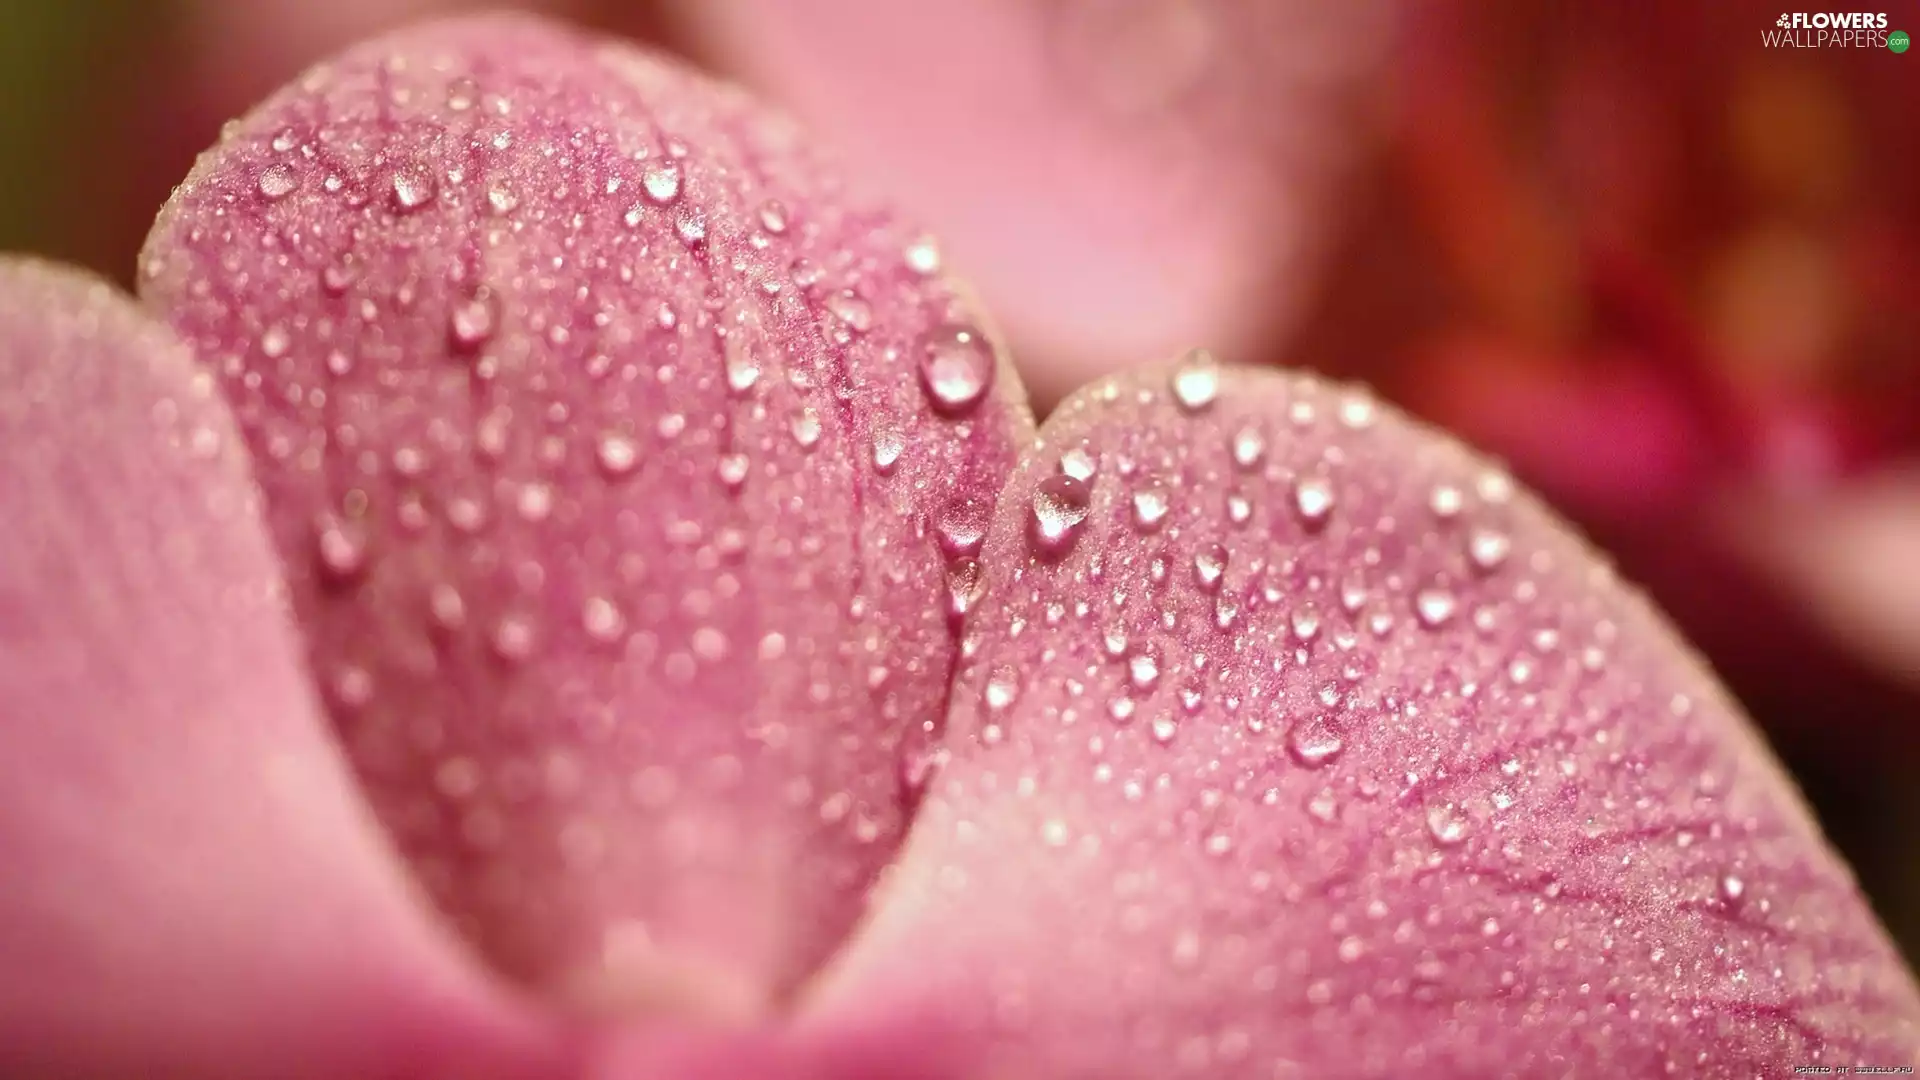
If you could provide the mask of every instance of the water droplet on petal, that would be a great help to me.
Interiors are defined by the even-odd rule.
[[[1342,398],[1339,408],[1339,417],[1343,425],[1352,430],[1362,430],[1372,426],[1377,414],[1377,408],[1371,397],[1363,391],[1353,390]]]
[[[934,237],[922,235],[908,245],[904,253],[905,264],[916,274],[927,276],[938,272],[941,266],[941,253]]]
[[[1062,474],[1083,481],[1090,481],[1097,472],[1094,456],[1082,446],[1066,451],[1059,460],[1059,467]]]
[[[337,584],[343,584],[355,580],[366,571],[368,538],[365,529],[357,523],[345,521],[332,515],[323,515],[315,524],[316,553],[321,571],[330,580]]]
[[[1319,768],[1332,762],[1344,750],[1344,742],[1338,733],[1319,716],[1302,720],[1294,725],[1289,735],[1288,746],[1289,755],[1299,764],[1308,768]]]
[[[1308,477],[1295,480],[1293,488],[1294,507],[1302,522],[1311,530],[1324,526],[1332,514],[1335,504],[1334,491],[1331,482],[1322,477]]]
[[[495,332],[497,319],[497,302],[490,292],[483,290],[472,298],[455,306],[449,316],[449,339],[456,351],[467,352],[477,349],[490,339]]]
[[[778,200],[768,200],[761,205],[758,214],[761,225],[770,234],[779,235],[785,233],[788,226],[788,211],[784,204]]]
[[[297,177],[293,171],[285,165],[275,164],[262,170],[257,181],[258,191],[267,200],[278,200],[293,192],[298,185]]]
[[[873,431],[871,459],[876,471],[882,475],[890,474],[905,449],[905,442],[899,432],[889,428],[880,428]]]
[[[670,163],[660,163],[645,168],[642,178],[642,186],[649,200],[659,205],[666,205],[675,201],[679,196],[681,188],[681,175],[678,167]]]
[[[1465,840],[1469,831],[1468,824],[1457,812],[1452,804],[1430,808],[1427,815],[1428,832],[1435,843],[1444,847],[1457,846]]]
[[[1177,402],[1189,412],[1197,412],[1212,404],[1219,393],[1219,366],[1213,355],[1205,349],[1193,349],[1183,356],[1172,377],[1172,389]]]
[[[1507,559],[1511,549],[1511,540],[1505,533],[1489,528],[1477,528],[1469,535],[1467,548],[1469,559],[1475,567],[1483,572],[1493,572]]]
[[[976,558],[964,557],[955,561],[949,568],[947,576],[949,601],[948,610],[950,617],[956,621],[962,620],[983,595],[985,590],[985,579],[982,565]]]
[[[994,377],[995,363],[993,354],[979,330],[966,324],[947,324],[929,331],[920,342],[919,372],[925,390],[936,411],[951,417],[963,415],[974,409],[984,397]]]
[[[1155,741],[1163,745],[1169,744],[1177,737],[1179,730],[1179,722],[1171,716],[1161,716],[1152,721],[1150,728],[1151,735]]]
[[[984,690],[983,699],[988,709],[996,712],[1003,711],[1017,700],[1019,687],[1016,670],[1009,666],[1001,666],[992,672]]]
[[[1419,591],[1415,598],[1415,608],[1418,621],[1427,628],[1437,628],[1449,621],[1456,612],[1457,600],[1450,591],[1437,587],[1429,587]]]
[[[596,641],[608,644],[621,640],[625,627],[625,619],[617,606],[608,598],[595,596],[585,600],[582,611],[582,625],[590,637]]]
[[[760,361],[753,351],[744,331],[737,329],[726,336],[723,348],[728,386],[735,394],[744,394],[752,389],[760,379],[762,371]]]
[[[534,644],[534,629],[531,620],[522,615],[507,615],[496,623],[490,636],[490,643],[497,657],[508,662],[518,662],[532,655]]]
[[[1240,430],[1233,437],[1231,443],[1231,453],[1236,464],[1242,469],[1251,470],[1257,466],[1265,455],[1267,444],[1264,434],[1257,428],[1249,427]]]
[[[630,474],[638,464],[639,453],[637,441],[628,436],[616,433],[610,433],[600,436],[596,446],[596,459],[604,472],[613,477],[621,477]]]
[[[1039,553],[1049,557],[1058,557],[1070,550],[1078,538],[1082,524],[1089,514],[1091,502],[1091,487],[1087,482],[1063,475],[1048,477],[1038,485],[1032,499],[1032,541]]]
[[[396,170],[391,179],[391,187],[395,208],[404,213],[418,210],[429,204],[437,194],[437,183],[431,171],[423,166],[415,164]]]
[[[1719,880],[1719,889],[1722,900],[1728,904],[1737,904],[1745,895],[1747,888],[1745,881],[1739,876],[1734,874],[1726,874]]]
[[[1142,691],[1150,691],[1157,685],[1160,675],[1159,654],[1149,645],[1134,653],[1128,660],[1129,679],[1134,687]]]
[[[1194,556],[1194,567],[1196,580],[1202,590],[1211,593],[1219,590],[1230,556],[1224,545],[1214,544],[1203,549]]]
[[[1433,489],[1429,497],[1429,507],[1434,514],[1444,520],[1457,516],[1464,507],[1464,496],[1460,489],[1451,485],[1440,485]]]
[[[804,449],[811,449],[817,445],[823,434],[823,427],[817,412],[810,407],[804,407],[794,418],[790,426],[795,441]]]
[[[1143,531],[1153,531],[1163,523],[1170,509],[1168,495],[1164,486],[1158,482],[1151,482],[1134,493],[1132,501],[1134,523]]]

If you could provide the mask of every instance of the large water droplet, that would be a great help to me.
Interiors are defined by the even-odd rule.
[[[1450,591],[1436,586],[1420,590],[1415,596],[1415,608],[1418,621],[1427,628],[1438,628],[1450,620],[1456,612],[1457,600]]]
[[[391,188],[395,207],[402,212],[410,212],[418,210],[429,204],[437,195],[437,183],[431,171],[425,167],[417,164],[403,167],[395,171],[391,180]]]
[[[1219,366],[1213,355],[1205,349],[1193,349],[1183,356],[1173,375],[1171,382],[1173,393],[1180,406],[1190,412],[1202,410],[1211,405],[1218,395],[1220,382]]]
[[[984,397],[994,377],[994,356],[980,331],[969,324],[950,324],[937,327],[927,333],[920,342],[919,372],[925,390],[936,411],[949,416],[963,415],[974,409]]]
[[[1427,824],[1429,834],[1435,843],[1444,847],[1457,846],[1465,840],[1469,831],[1469,824],[1457,811],[1452,803],[1428,809]]]
[[[280,164],[267,166],[259,175],[257,185],[259,193],[268,200],[278,200],[293,192],[298,185],[296,174],[288,167]]]
[[[1317,716],[1304,719],[1295,724],[1289,733],[1288,750],[1291,757],[1299,764],[1308,768],[1319,768],[1332,762],[1344,750],[1344,743],[1337,731],[1322,718]]]
[[[678,198],[681,190],[681,178],[679,168],[672,163],[660,163],[648,167],[643,171],[642,186],[649,200],[660,205],[670,204]]]
[[[1032,541],[1039,554],[1051,557],[1063,556],[1077,540],[1083,523],[1089,514],[1091,501],[1091,486],[1086,482],[1066,475],[1055,475],[1041,482],[1036,488],[1032,500]]]

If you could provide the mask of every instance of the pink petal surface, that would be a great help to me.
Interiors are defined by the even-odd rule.
[[[1796,1064],[1908,1063],[1920,1056],[1920,1004],[1911,978],[1790,784],[1725,694],[1644,601],[1498,469],[1349,389],[1189,360],[1169,369],[1099,384],[1062,406],[1011,483],[985,546],[986,575],[949,716],[952,753],[865,925],[809,998],[809,1024],[941,1019],[975,1035],[977,1075],[1064,1078],[1719,1076],[1787,1075]]]
[[[279,575],[230,417],[178,341],[108,286],[73,272],[9,259],[0,262],[0,492],[9,523],[0,533],[0,928],[0,1071],[10,1077],[520,1077],[547,1063],[541,1034],[498,996],[436,925],[356,794],[309,689]]]
[[[219,370],[259,464],[273,529],[336,725],[384,820],[440,903],[504,970],[581,1004],[620,1009],[661,1003],[736,1016],[756,1010],[803,978],[843,935],[902,834],[915,750],[942,709],[953,659],[946,562],[976,548],[995,494],[1030,429],[1017,379],[950,284],[926,269],[913,228],[843,199],[832,166],[806,153],[787,124],[672,62],[522,18],[495,17],[432,25],[357,48],[265,103],[204,158],[160,218],[147,253],[143,294]]]
[[[951,259],[1005,324],[1037,396],[1052,401],[1087,378],[1171,353],[1198,338],[1248,347],[1287,327],[1308,296],[1327,190],[1361,139],[1352,93],[1389,48],[1389,5],[1371,0],[1333,5],[1190,0],[1168,3],[1118,3],[1100,0],[892,3],[885,0],[832,0],[797,5],[763,0],[680,4],[715,56],[763,84],[846,150],[866,179],[921,214],[948,240]]]

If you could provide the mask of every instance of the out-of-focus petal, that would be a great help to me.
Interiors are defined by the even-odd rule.
[[[544,1061],[541,1040],[432,921],[359,798],[309,689],[279,575],[229,415],[176,339],[104,284],[49,266],[0,260],[0,500],[9,521],[0,534],[0,947],[0,1071],[11,1077],[390,1078],[523,1076]]]
[[[1253,344],[1288,325],[1309,295],[1329,187],[1365,129],[1350,107],[1352,92],[1389,49],[1388,4],[1373,0],[1335,5],[1193,1],[1072,0],[923,3],[847,0],[799,4],[732,0],[681,4],[715,55],[771,87],[861,165],[861,175],[927,218],[949,242],[952,259],[1005,324],[1036,395],[1053,400],[1087,378],[1172,352],[1198,338]]]
[[[1912,469],[1898,470],[1843,486],[1832,492],[1779,499],[1769,506],[1750,508],[1733,532],[1783,585],[1804,599],[1832,635],[1905,682],[1920,682],[1920,578],[1915,578],[1915,554],[1920,551],[1920,477]]]
[[[1909,975],[1787,780],[1732,703],[1654,612],[1505,474],[1357,393],[1302,379],[1219,370],[1196,358],[1165,371],[1095,385],[1052,417],[1003,498],[985,549],[989,571],[952,701],[949,762],[861,933],[817,986],[807,1017],[821,1027],[891,1015],[972,1025],[984,1074],[1064,1077],[1751,1076],[1812,1064],[1912,1061],[1920,1050],[1920,1003]]]
[[[148,252],[143,293],[221,373],[259,463],[271,523],[339,730],[385,821],[440,901],[509,973],[589,1004],[625,1007],[665,999],[724,1014],[753,1011],[806,975],[858,916],[870,879],[894,853],[911,800],[915,749],[942,710],[953,660],[947,559],[971,556],[1030,423],[1016,376],[916,240],[886,212],[844,202],[836,176],[781,122],[736,94],[666,61],[522,17],[441,23],[357,48],[266,103],[204,158],[160,219]]]

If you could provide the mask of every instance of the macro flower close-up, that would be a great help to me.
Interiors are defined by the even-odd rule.
[[[1531,218],[1521,150],[1476,144],[1470,35],[1391,4],[667,4],[672,29],[549,5],[644,41],[541,14],[198,0],[145,46],[176,121],[144,126],[121,176],[80,168],[73,183],[137,189],[183,127],[205,148],[159,206],[116,195],[113,213],[10,225],[0,290],[0,1076],[224,1080],[1040,1080],[1779,1077],[1920,1066],[1920,989],[1902,949],[1904,840],[1834,844],[1768,739],[1819,730],[1840,758],[1911,764],[1914,495],[1899,423],[1855,471],[1809,464],[1868,414],[1801,408],[1825,373],[1698,399],[1672,385],[1736,379],[1678,344],[1725,329],[1625,270],[1640,233],[1590,252]],[[1869,722],[1774,716],[1759,656],[1800,655],[1832,699],[1886,702]],[[1432,222],[1400,261],[1367,247],[1379,142]],[[1783,240],[1701,292],[1745,319],[1800,249]],[[1400,77],[1430,109],[1392,138],[1365,135],[1399,40],[1426,42]],[[1767,580],[1794,618],[1743,628],[1738,597],[1668,588],[1698,566],[1705,582]],[[1541,315],[1634,296],[1685,328],[1616,342],[1613,323]],[[1819,350],[1738,324],[1757,350]],[[114,223],[158,211],[136,252]],[[196,129],[202,101],[238,117]]]

